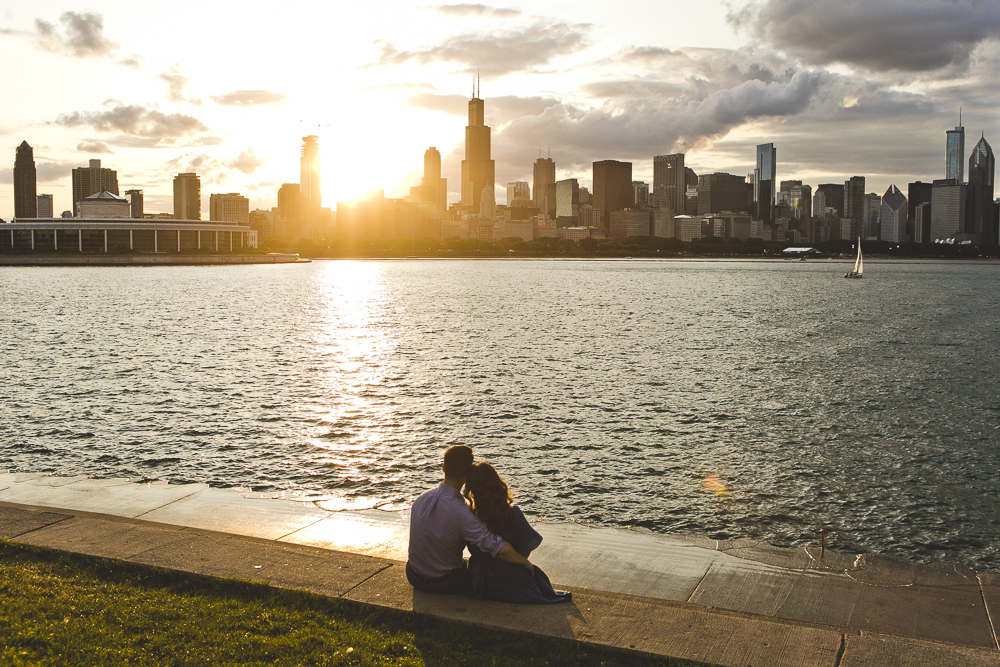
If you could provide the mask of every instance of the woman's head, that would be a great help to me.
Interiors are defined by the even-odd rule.
[[[508,485],[499,475],[493,466],[487,463],[476,463],[470,468],[466,480],[464,494],[473,510],[492,532],[499,534],[513,528],[513,519],[511,515],[512,498]]]

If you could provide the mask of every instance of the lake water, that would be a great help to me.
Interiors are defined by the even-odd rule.
[[[370,508],[398,511],[439,479],[440,454],[450,443],[468,443],[507,477],[526,512],[547,518],[730,538],[755,536],[780,545],[814,544],[825,527],[828,547],[847,552],[882,552],[917,561],[949,560],[999,571],[1000,265],[983,263],[869,263],[864,281],[843,280],[846,264],[799,262],[631,261],[330,261],[278,266],[118,268],[0,268],[0,469],[197,482],[316,502],[330,511]]]

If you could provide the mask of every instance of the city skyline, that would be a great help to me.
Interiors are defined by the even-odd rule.
[[[376,187],[400,197],[421,180],[423,152],[431,145],[439,147],[451,203],[460,200],[463,124],[454,121],[466,115],[472,72],[480,68],[498,182],[530,181],[538,151],[551,149],[559,180],[574,178],[591,189],[590,163],[607,159],[633,162],[635,179],[652,182],[653,156],[682,152],[695,172],[751,173],[756,144],[773,143],[780,150],[778,177],[818,184],[865,174],[872,192],[883,192],[889,185],[944,177],[941,131],[961,121],[971,135],[997,136],[999,95],[993,82],[1000,62],[1000,9],[986,3],[884,0],[846,5],[820,28],[800,15],[802,35],[792,35],[790,17],[803,11],[791,0],[769,0],[748,5],[709,3],[696,9],[677,3],[631,5],[631,14],[591,4],[538,3],[529,13],[517,8],[466,4],[416,7],[400,4],[378,28],[363,16],[343,16],[353,29],[333,51],[322,51],[308,38],[321,34],[321,27],[277,19],[261,34],[253,19],[199,6],[201,20],[184,28],[205,47],[188,57],[168,47],[170,26],[185,15],[156,16],[148,6],[109,2],[100,13],[82,12],[66,2],[10,9],[0,18],[0,50],[21,65],[10,83],[48,82],[0,116],[0,128],[10,155],[23,140],[35,148],[39,192],[53,192],[57,212],[70,208],[66,174],[94,157],[120,172],[122,188],[143,188],[147,211],[170,211],[170,184],[175,174],[192,171],[202,176],[205,192],[243,192],[253,208],[274,207],[278,188],[298,175],[294,145],[303,135],[319,135],[325,159],[322,200],[331,202],[353,199]],[[878,44],[851,51],[852,44],[903,19],[920,24],[912,44]],[[319,87],[314,78],[287,72],[299,57],[322,55],[332,72]],[[276,35],[278,48],[255,49],[211,30],[223,19],[232,35]],[[14,213],[10,187],[0,192],[0,218]],[[218,67],[235,47],[240,52],[240,68]],[[654,29],[656,22],[669,21],[670,31]],[[626,21],[617,17],[639,15],[650,20]],[[813,33],[821,47],[801,37]]]

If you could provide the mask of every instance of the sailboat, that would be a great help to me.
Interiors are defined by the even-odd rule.
[[[863,279],[863,258],[861,248],[861,239],[859,236],[858,245],[858,253],[854,268],[852,271],[845,274],[844,278],[859,279]]]

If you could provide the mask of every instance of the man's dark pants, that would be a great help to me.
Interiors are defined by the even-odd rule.
[[[407,579],[413,588],[427,593],[465,595],[468,591],[468,569],[464,566],[450,572],[442,577],[432,578],[423,577],[414,571],[411,565],[407,562],[405,569]]]

